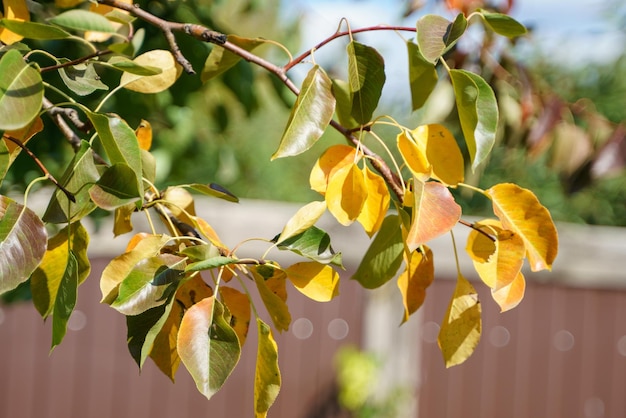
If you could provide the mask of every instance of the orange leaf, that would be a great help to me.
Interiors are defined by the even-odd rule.
[[[432,252],[428,247],[424,246],[424,254],[420,251],[413,251],[409,259],[406,263],[406,269],[402,272],[398,278],[397,284],[401,292],[405,309],[402,323],[406,322],[411,314],[418,310],[424,302],[426,291],[434,279],[434,265]]]
[[[458,145],[452,134],[444,126],[437,124],[421,125],[413,130],[411,134],[420,148],[425,150],[425,154],[428,161],[431,166],[432,177],[450,186],[455,186],[464,180],[464,162],[462,154]]]
[[[152,131],[151,124],[146,120],[142,119],[138,127],[136,128],[135,133],[138,140],[140,149],[146,150],[150,150],[152,142]]]
[[[4,17],[5,19],[21,21],[30,21],[30,15],[25,0],[3,0],[4,8]],[[23,36],[15,34],[7,29],[0,27],[0,42],[10,45],[23,39]]]
[[[514,184],[507,183],[496,185],[486,191],[491,198],[495,215],[501,220],[503,227],[516,233],[523,239],[532,272],[545,269],[550,270],[558,251],[558,237],[556,228],[549,212],[538,200],[533,193]]]
[[[250,302],[247,296],[243,293],[231,287],[221,286],[219,289],[223,304],[227,307],[231,315],[230,323],[239,338],[240,345],[242,348],[246,340],[247,334],[249,329],[251,313]]]
[[[347,165],[354,163],[358,161],[355,157],[357,150],[353,147],[345,145],[335,145],[330,147],[320,156],[312,170],[310,176],[310,183],[311,189],[316,191],[323,195],[325,195],[329,180],[333,176],[335,172]]]
[[[461,215],[461,207],[455,202],[454,198],[450,192],[443,184],[435,182],[422,182],[416,179],[414,182],[414,196],[413,219],[407,238],[407,245],[410,251],[413,251],[423,244],[451,230],[459,220]]]
[[[372,237],[380,228],[387,212],[389,207],[390,197],[389,191],[385,182],[382,177],[372,171],[366,166],[364,170],[364,176],[365,188],[367,192],[367,196],[361,212],[356,220],[362,225],[369,237]]]
[[[404,161],[410,170],[416,177],[422,181],[427,181],[430,177],[432,168],[426,156],[426,151],[425,144],[418,144],[408,135],[406,131],[403,131],[397,135],[397,146],[402,156]]]
[[[367,191],[363,174],[356,164],[352,163],[334,172],[329,180],[328,187],[326,191],[325,197],[329,212],[336,218],[339,223],[346,226],[351,224],[360,214],[364,205],[367,195]]]
[[[39,117],[37,117],[27,125],[20,129],[12,131],[5,131],[2,137],[7,137],[9,136],[20,140],[22,144],[26,144],[33,136],[43,130],[43,120]],[[7,139],[3,138],[4,141],[11,157],[11,163],[17,155],[17,153],[13,154],[16,149],[21,150],[14,142]]]
[[[515,307],[520,303],[524,296],[525,290],[525,280],[523,274],[520,272],[514,280],[509,284],[497,290],[492,289],[492,297],[500,307],[502,313]]]

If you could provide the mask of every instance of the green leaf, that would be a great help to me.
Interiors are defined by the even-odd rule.
[[[417,23],[417,43],[425,59],[432,63],[434,63],[444,54],[454,46],[467,27],[467,21],[463,14],[458,14],[453,23],[443,17],[438,15],[426,15],[419,19]]]
[[[4,19],[0,19],[0,26],[1,26],[19,35],[29,39],[46,40],[64,39],[71,36],[69,33],[60,28],[50,25],[33,22]]]
[[[286,301],[287,296],[286,289],[286,283],[287,277],[284,271],[270,266],[260,265],[250,269],[253,276],[262,300],[273,322],[276,329],[280,332],[288,330],[292,318]]]
[[[47,239],[47,233],[43,223],[33,211],[4,196],[0,196],[0,294],[16,288],[19,284],[27,280],[31,274],[40,263],[46,251]]]
[[[489,12],[479,8],[478,11],[490,28],[498,34],[512,38],[523,35],[527,33],[526,27],[511,17],[505,14]]]
[[[201,261],[216,257],[220,255],[218,248],[211,244],[202,244],[188,247],[179,252],[180,255],[187,256],[190,260],[195,261]]]
[[[128,275],[120,284],[117,298],[110,306],[125,315],[137,315],[154,307],[165,304],[170,291],[175,291],[180,281],[185,276],[184,267],[185,259],[171,254],[161,254],[154,257],[144,259],[135,265]]]
[[[214,46],[206,61],[203,69],[201,73],[201,79],[203,83],[219,75],[232,67],[240,61],[241,57],[219,46]],[[232,43],[247,51],[251,51],[266,41],[259,38],[254,39],[241,37],[234,35],[228,35],[227,40]]]
[[[448,28],[448,32],[445,41],[446,47],[443,53],[445,54],[448,51],[454,46],[460,37],[464,34],[466,29],[468,25],[467,19],[463,13],[459,13],[452,24]]]
[[[136,181],[136,173],[127,164],[115,164],[107,168],[103,174],[93,187],[89,190],[89,194],[93,202],[98,206],[106,210],[112,210],[127,205],[140,199],[140,196]]]
[[[372,115],[378,104],[386,78],[384,70],[384,61],[381,55],[373,48],[354,41],[347,45],[348,61],[348,77],[352,102],[351,114],[359,124],[366,124],[372,119]]]
[[[333,264],[343,268],[342,261],[342,257],[341,253],[336,253],[331,246],[330,237],[326,232],[314,226],[312,226],[303,232],[288,238],[280,242],[277,246],[280,250],[288,250],[317,262],[328,264]],[[276,242],[278,236],[272,241]]]
[[[339,121],[345,128],[354,128],[359,126],[359,124],[351,114],[352,108],[352,99],[348,82],[338,79],[332,79],[332,92],[336,100],[336,106],[335,110]]]
[[[194,271],[198,271],[207,270],[227,265],[233,264],[238,262],[239,260],[235,258],[221,256],[217,256],[211,258],[189,264],[185,269],[185,272]]]
[[[293,108],[282,136],[278,150],[271,156],[272,160],[278,158],[300,154],[310,148],[321,136],[332,118],[335,108],[335,99],[331,92],[332,82],[324,71],[316,64],[309,72],[303,82],[300,93]]]
[[[177,347],[181,359],[193,378],[199,391],[209,399],[221,388],[239,360],[241,351],[239,342],[236,333],[229,324],[224,307],[213,295],[202,300],[188,309],[184,314],[177,337]]]
[[[82,283],[88,276],[90,272],[90,263],[86,253],[89,243],[89,236],[86,230],[78,221],[65,227],[48,240],[47,250],[40,264],[31,276],[30,285],[33,303],[40,314],[44,319],[53,313],[59,290],[66,273],[70,269],[69,262],[75,262],[78,276],[78,284]]]
[[[394,277],[402,262],[402,258],[404,247],[402,232],[400,225],[400,218],[396,215],[390,215],[385,218],[379,231],[376,235],[369,247],[352,279],[357,281],[364,287],[370,289],[379,287]]]
[[[81,31],[92,31],[110,33],[115,33],[115,28],[109,20],[101,14],[95,13],[80,9],[72,9],[48,19],[48,21],[56,25],[66,28]]]
[[[232,202],[239,202],[239,199],[233,194],[221,185],[215,183],[211,183],[207,185],[196,183],[180,187],[188,187],[196,191],[205,195],[216,197]]]
[[[70,249],[65,271],[60,282],[54,306],[52,329],[52,343],[51,350],[61,343],[67,331],[67,323],[73,311],[76,304],[78,283],[79,279],[78,264],[73,252]]]
[[[449,367],[463,363],[474,351],[480,339],[481,333],[481,308],[477,293],[469,281],[459,274],[455,291],[449,305],[442,324],[438,338],[438,343],[441,349],[444,359],[446,367]]]
[[[90,94],[97,90],[108,90],[108,86],[101,81],[100,82],[100,77],[95,70],[93,64],[81,64],[79,65],[71,66],[60,68],[59,73],[66,86],[76,94],[81,96],[85,96]],[[60,59],[59,63],[70,62],[66,59]]]
[[[453,85],[460,122],[472,163],[472,170],[476,169],[480,163],[486,159],[495,142],[498,122],[498,108],[494,92],[484,79],[478,75],[465,70],[451,69],[450,74]]]
[[[133,170],[135,174],[135,182],[137,186],[138,196],[143,196],[142,166],[141,161],[142,161],[139,143],[133,129],[129,127],[125,121],[117,116],[88,112],[87,115],[94,126],[111,164],[124,163]]]
[[[257,317],[258,343],[255,376],[254,396],[255,414],[255,418],[265,418],[269,409],[272,405],[277,397],[281,386],[281,375],[279,370],[277,345],[272,335],[270,327]]]
[[[65,171],[59,182],[68,190],[73,193],[76,201],[70,205],[68,198],[61,190],[56,190],[43,216],[44,222],[57,223],[75,222],[95,210],[96,206],[91,200],[89,193],[90,186],[96,182],[100,176],[93,159],[94,155],[93,151],[88,142],[82,141],[79,149]]]
[[[148,76],[160,74],[163,70],[161,68],[153,66],[140,65],[134,61],[122,56],[115,56],[110,59],[106,64],[106,65],[116,69],[138,75],[144,76]]]
[[[11,154],[4,140],[0,140],[0,187],[4,179],[12,162]],[[1,139],[4,132],[0,130],[0,137]]]
[[[21,54],[16,49],[9,49],[0,59],[0,130],[15,130],[25,126],[35,118],[41,109],[44,90],[41,75],[37,70],[25,63]]]
[[[418,46],[412,42],[407,42],[408,51],[409,73],[412,104],[412,110],[416,110],[422,107],[434,89],[438,80],[438,76],[434,64],[425,58],[420,51]]]

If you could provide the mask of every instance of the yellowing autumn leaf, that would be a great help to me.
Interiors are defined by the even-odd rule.
[[[320,302],[326,302],[331,300],[339,294],[339,275],[331,266],[312,261],[310,262],[303,262],[297,263],[285,269],[287,276],[292,283],[301,293],[314,300]]]
[[[363,227],[368,236],[372,237],[380,228],[389,208],[390,196],[387,186],[383,178],[371,170],[366,166],[364,169],[364,176],[365,188],[368,193],[361,212],[357,218],[357,220]]]
[[[545,269],[550,270],[558,251],[558,234],[549,212],[538,200],[536,196],[529,190],[520,187],[514,184],[507,183],[496,185],[486,191],[491,198],[495,215],[501,220],[503,228],[513,231],[521,237],[526,247],[526,252],[532,271],[539,271]]]
[[[152,67],[157,67],[163,71],[159,74],[148,76],[144,76],[128,72],[124,72],[119,83],[125,88],[140,93],[157,93],[165,90],[172,86],[182,72],[182,67],[174,58],[171,52],[166,50],[152,50],[136,57],[133,61],[138,65]]]
[[[356,164],[352,163],[343,167],[337,171],[333,173],[329,180],[328,187],[326,191],[325,197],[329,212],[343,225],[347,226],[354,222],[360,214],[367,197],[367,191],[363,174]]]
[[[240,346],[243,347],[245,343],[250,324],[251,313],[250,302],[247,295],[233,288],[224,286],[220,286],[219,291],[222,298],[222,302],[228,309],[231,315],[230,323],[237,335],[240,342]]]
[[[426,154],[425,144],[418,144],[408,135],[406,131],[403,131],[397,135],[397,146],[407,166],[413,174],[415,176],[422,181],[425,181],[429,179],[431,175],[431,165],[428,160]]]
[[[276,329],[280,332],[288,330],[291,320],[291,316],[286,302],[287,298],[286,285],[286,275],[283,270],[265,265],[259,265],[250,269],[262,300],[273,322]]]
[[[425,183],[415,179],[414,184],[414,194],[413,217],[411,227],[408,234],[406,243],[410,251],[414,251],[420,246],[429,241],[451,230],[456,224],[460,218],[461,214],[461,207],[455,202],[454,198],[448,189],[443,184],[436,182],[427,182]]]
[[[525,248],[524,243],[520,236],[511,231],[502,229],[501,222],[494,220],[485,220],[475,224],[476,228],[494,237],[492,239],[476,230],[472,230],[469,235],[466,249],[471,257],[475,268],[482,280],[492,289],[497,290],[510,284],[518,275],[521,270],[525,254]]]
[[[142,119],[139,125],[135,130],[135,134],[139,143],[140,149],[146,150],[150,150],[152,142],[152,131],[151,124],[146,120]]]
[[[524,296],[525,290],[525,279],[522,273],[520,271],[516,278],[506,286],[502,287],[498,290],[492,289],[492,297],[500,307],[502,313],[515,307],[520,303]]]
[[[417,144],[418,148],[425,151],[425,157],[430,165],[431,171],[431,176],[447,185],[455,186],[464,180],[464,160],[460,149],[452,134],[444,126],[437,124],[421,125],[410,132]]]
[[[5,19],[21,21],[21,22],[30,21],[30,15],[27,7],[26,0],[3,0],[4,8],[4,16],[0,16],[0,18],[4,17]],[[0,42],[10,45],[23,39],[23,37],[0,26]]]
[[[402,323],[406,322],[411,314],[417,311],[424,301],[426,293],[426,288],[429,287],[434,279],[434,264],[432,251],[427,246],[423,246],[424,254],[420,251],[413,251],[409,259],[405,259],[406,265],[406,269],[402,272],[398,278],[397,285],[402,295],[404,307],[405,308]]]
[[[463,363],[474,351],[480,339],[481,333],[481,308],[477,293],[469,281],[459,274],[457,280],[457,284],[443,321],[438,338],[438,343],[443,355],[446,367],[449,367]]]
[[[258,342],[257,359],[255,373],[254,398],[255,412],[255,418],[265,418],[269,409],[277,397],[281,386],[281,377],[278,362],[278,350],[277,345],[273,337],[270,327],[257,317]]]
[[[356,149],[353,147],[345,145],[335,145],[328,148],[319,158],[313,168],[310,175],[310,183],[311,189],[318,192],[324,196],[328,185],[329,179],[333,177],[334,173],[347,165],[353,164],[359,160],[355,159]]]
[[[298,210],[294,216],[287,222],[276,242],[279,243],[304,231],[313,226],[326,210],[326,202],[313,201],[309,203]]]

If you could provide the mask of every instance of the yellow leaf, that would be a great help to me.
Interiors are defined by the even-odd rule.
[[[498,290],[492,289],[492,297],[500,307],[502,313],[515,307],[520,303],[524,296],[525,290],[525,279],[522,273],[520,271],[516,278],[506,286],[502,287]]]
[[[477,293],[471,284],[463,277],[459,273],[455,290],[442,323],[438,339],[438,343],[443,355],[446,367],[449,367],[463,363],[474,351],[480,339],[481,333],[481,308]]]
[[[183,310],[181,306],[176,303],[174,303],[168,316],[165,322],[155,338],[149,355],[157,366],[165,375],[169,377],[172,382],[175,382],[175,375],[180,363],[180,358],[177,349],[177,337],[181,319],[183,315]]]
[[[425,144],[417,144],[404,130],[399,134],[397,136],[397,146],[406,164],[413,174],[422,181],[430,179],[432,167],[427,158]]]
[[[142,119],[139,125],[135,131],[136,136],[138,140],[140,149],[148,151],[150,150],[152,142],[152,130],[150,122],[146,120]]]
[[[326,210],[326,202],[313,201],[309,203],[298,210],[294,216],[289,220],[283,229],[277,241],[275,242],[279,243],[304,231],[314,225]]]
[[[451,230],[459,220],[461,215],[461,207],[455,202],[454,198],[448,189],[443,184],[436,182],[427,182],[425,183],[415,179],[414,184],[414,196],[413,219],[407,238],[407,245],[410,251],[414,251],[420,246],[429,241]]]
[[[26,0],[3,0],[4,8],[4,19],[13,20],[24,22],[25,21],[30,21],[30,15],[27,7]],[[0,27],[0,42],[10,45],[23,39],[23,36],[15,34],[7,29]]]
[[[514,184],[507,183],[496,185],[486,191],[491,198],[495,215],[501,220],[503,228],[513,231],[521,237],[526,247],[526,252],[532,272],[545,269],[550,270],[558,251],[558,237],[556,228],[549,212],[538,200],[533,193]]]
[[[426,291],[434,279],[434,264],[432,251],[426,246],[422,246],[425,252],[417,251],[413,251],[407,261],[405,256],[406,268],[398,278],[397,285],[401,292],[405,309],[402,323],[406,322],[409,318],[409,316],[418,310],[424,302]]]
[[[221,241],[219,237],[215,231],[208,222],[201,218],[196,216],[192,216],[191,220],[196,228],[207,238],[208,238],[211,243],[217,247],[223,249],[228,249]]]
[[[382,177],[375,173],[366,166],[364,169],[364,176],[365,188],[368,193],[361,212],[357,218],[357,220],[363,227],[369,237],[372,237],[380,228],[388,210],[390,201],[390,195],[386,184]]]
[[[460,149],[454,137],[444,126],[437,124],[421,125],[413,130],[411,134],[420,148],[425,150],[426,157],[431,166],[431,176],[447,185],[455,186],[464,180],[464,160]]]
[[[152,50],[136,57],[133,61],[138,65],[156,67],[162,70],[160,74],[145,76],[124,72],[119,83],[126,89],[141,93],[157,93],[165,90],[172,86],[182,72],[182,68],[174,58],[170,51],[162,50]]]
[[[132,203],[116,208],[114,214],[114,226],[113,228],[114,236],[121,235],[133,231],[133,227],[131,219],[132,215],[136,209],[135,203]]]
[[[466,249],[473,261],[474,267],[483,281],[492,289],[497,290],[510,284],[517,276],[521,270],[525,254],[525,248],[524,243],[520,236],[511,231],[502,229],[501,222],[494,220],[485,220],[476,223],[475,227],[494,237],[495,241],[474,229],[470,232]]]
[[[310,262],[301,262],[288,267],[285,271],[292,284],[302,293],[313,300],[320,302],[326,302],[331,300],[339,294],[339,275],[331,266],[312,261]]]
[[[55,6],[61,8],[71,8],[86,1],[87,0],[55,0]]]
[[[353,147],[345,145],[335,145],[330,147],[320,156],[312,170],[310,176],[310,183],[311,189],[324,195],[328,186],[329,178],[333,177],[335,172],[349,164],[356,163],[359,159],[355,159],[356,149]]]
[[[254,398],[255,414],[255,418],[265,418],[269,409],[277,397],[281,386],[281,376],[278,361],[278,349],[270,328],[261,319],[257,318],[258,342],[257,356],[255,374]]]
[[[356,164],[352,163],[343,167],[334,173],[329,180],[328,186],[325,197],[329,212],[343,225],[347,226],[354,222],[361,212],[367,197],[367,191],[365,184],[364,176]]]
[[[280,332],[287,330],[291,322],[291,318],[286,301],[287,297],[286,286],[286,275],[284,271],[278,268],[265,265],[260,265],[250,269],[260,294],[262,300],[273,322],[276,329]]]
[[[230,324],[239,338],[240,346],[243,347],[246,340],[249,328],[251,315],[250,302],[247,296],[239,291],[230,287],[222,286],[218,289],[222,298],[222,302],[228,309],[231,315],[231,319]]]

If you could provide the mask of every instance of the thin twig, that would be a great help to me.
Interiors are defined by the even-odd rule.
[[[21,140],[6,134],[2,137],[14,143],[27,153],[40,169],[49,180],[65,194],[68,199],[74,203],[76,203],[76,199],[74,195],[58,182],[31,150],[24,145]]]
[[[496,242],[496,238],[481,229],[474,224],[461,219],[457,222],[472,229],[482,234],[493,242]]]
[[[77,59],[63,63],[51,66],[39,68],[41,73],[55,70],[62,68],[79,64],[89,60],[90,59],[106,55],[113,53],[113,51],[107,50],[101,50]]]

